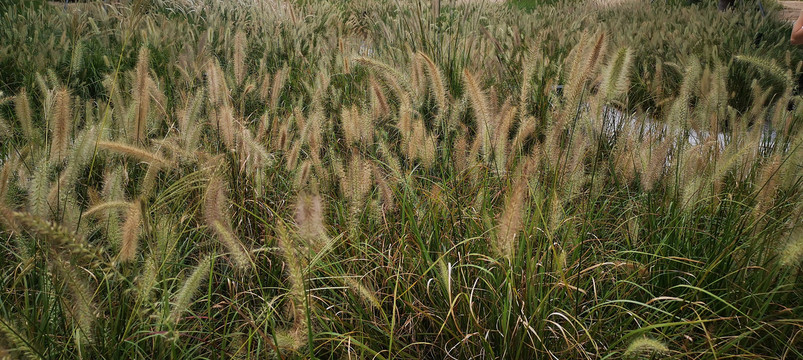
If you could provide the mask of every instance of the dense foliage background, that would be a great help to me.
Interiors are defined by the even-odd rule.
[[[0,4],[0,281],[0,357],[25,358],[608,358],[803,358],[803,232],[800,228],[803,137],[798,89],[802,53],[788,44],[790,26],[775,20],[776,5],[765,3],[766,17],[749,1],[729,12],[717,12],[714,5],[656,1],[512,3],[453,1],[253,1],[155,0],[114,3],[89,2],[65,5],[28,1]]]

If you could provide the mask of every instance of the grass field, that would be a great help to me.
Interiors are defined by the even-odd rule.
[[[0,358],[74,359],[195,358],[648,359],[803,359],[803,100],[797,91],[803,55],[788,44],[790,25],[777,21],[772,3],[765,18],[746,1],[730,12],[718,13],[714,4],[690,5],[636,0],[613,6],[573,1],[507,3],[409,0],[287,1],[138,0],[133,2],[56,5],[38,1],[0,4],[0,276]]]

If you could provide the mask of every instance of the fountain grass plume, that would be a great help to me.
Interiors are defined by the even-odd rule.
[[[378,81],[372,76],[369,78],[369,82],[371,97],[371,105],[374,113],[374,117],[379,118],[386,116],[390,113],[390,109],[387,98],[384,93],[384,91]]]
[[[599,92],[603,94],[606,100],[618,100],[622,95],[626,93],[630,84],[630,68],[632,64],[632,51],[628,48],[620,48],[612,59],[602,72],[602,83]]]
[[[690,103],[698,86],[701,74],[701,66],[698,58],[691,58],[684,70],[682,83],[667,115],[667,122],[675,128],[687,130],[690,124]]]
[[[134,260],[137,254],[139,239],[142,227],[142,217],[140,200],[131,202],[128,208],[122,230],[122,239],[120,251],[117,259],[121,262],[130,262]]]
[[[527,116],[526,113],[530,105],[530,100],[532,96],[531,91],[533,78],[536,68],[536,60],[538,54],[531,49],[526,55],[522,63],[522,72],[521,87],[519,95],[519,118],[523,119]]]
[[[324,214],[324,210],[321,196],[318,194],[300,193],[296,200],[294,219],[299,237],[306,245],[318,251],[325,246],[325,243],[329,241],[323,222]]]
[[[488,163],[491,155],[491,138],[493,134],[493,126],[495,122],[492,117],[486,95],[483,92],[474,76],[465,68],[463,75],[464,82],[468,96],[470,105],[474,112],[474,117],[477,127],[477,136],[481,145],[480,150],[485,161]]]
[[[515,157],[515,156],[520,154],[523,149],[525,142],[529,138],[534,134],[537,128],[537,124],[535,118],[531,116],[527,115],[519,122],[518,128],[515,136],[510,144],[510,155]]]
[[[117,142],[103,141],[99,141],[97,144],[98,148],[107,150],[135,158],[135,159],[149,163],[154,163],[166,166],[170,166],[167,160],[157,153],[152,153],[142,148]]]
[[[192,151],[198,148],[201,131],[201,127],[198,126],[199,122],[197,121],[203,106],[204,87],[199,87],[191,98],[187,99],[185,106],[178,114],[178,129],[185,149]]]
[[[383,140],[379,142],[378,147],[379,152],[384,164],[390,171],[390,176],[397,180],[401,179],[403,175],[401,164],[389,145]]]
[[[583,32],[578,43],[571,51],[570,55],[565,58],[564,65],[569,70],[566,72],[567,78],[563,91],[566,102],[564,106],[564,116],[574,116],[582,93],[587,90],[587,83],[596,71],[599,62],[604,55],[606,49],[607,37],[604,31],[598,31],[594,36],[589,37],[587,33]]]
[[[663,174],[666,164],[666,160],[675,142],[670,138],[659,142],[647,140],[644,141],[639,148],[641,155],[641,184],[643,189],[648,192],[652,191],[656,184]]]
[[[2,114],[0,114],[0,140],[2,140],[7,141],[5,140],[12,137],[12,128],[11,126]]]
[[[736,55],[733,60],[745,63],[759,70],[768,76],[776,82],[783,85],[785,88],[790,89],[794,87],[794,83],[791,75],[774,60],[759,56],[741,55]]]
[[[781,248],[779,252],[779,263],[783,266],[792,268],[803,263],[803,227],[798,227],[790,232],[785,244]]]
[[[306,332],[309,324],[307,310],[308,306],[305,286],[304,281],[304,268],[308,264],[298,253],[298,248],[294,243],[288,230],[280,223],[277,228],[277,245],[281,252],[284,258],[288,276],[289,290],[287,295],[291,309],[291,315],[293,319],[293,324],[289,329],[281,330],[274,334],[279,348],[297,350],[307,342]]]
[[[214,256],[208,255],[201,258],[190,274],[183,282],[180,288],[173,297],[173,305],[169,317],[171,323],[178,324],[182,319],[183,314],[187,311],[195,298],[201,283],[207,279],[213,266]]]
[[[18,94],[14,97],[15,112],[16,118],[20,125],[22,132],[22,136],[27,139],[33,139],[34,133],[34,128],[32,118],[32,112],[29,97],[25,88],[22,88]]]
[[[139,144],[145,141],[151,102],[151,85],[152,81],[149,74],[149,51],[147,45],[143,45],[139,52],[138,59],[135,70],[135,83],[133,91],[133,99],[136,105],[136,110],[130,132],[131,139],[134,144]]]
[[[246,72],[246,66],[245,61],[247,42],[246,33],[240,29],[234,36],[233,63],[232,61],[235,81],[238,86],[242,84],[245,78]]]
[[[511,105],[508,99],[498,111],[498,117],[493,128],[493,136],[492,140],[493,144],[494,160],[494,170],[503,173],[507,171],[509,154],[508,139],[509,132],[514,120],[518,113],[516,107]]]
[[[154,162],[148,165],[148,168],[141,182],[139,198],[146,199],[150,198],[154,191],[157,186],[157,180],[158,176],[162,169],[162,164],[158,162]]]
[[[781,154],[775,154],[766,159],[758,171],[754,186],[755,192],[755,206],[754,213],[759,217],[763,216],[772,206],[774,202],[776,193],[779,187],[781,174],[780,174],[783,161]]]
[[[644,337],[632,341],[623,353],[623,357],[629,359],[645,359],[643,358],[651,359],[663,355],[669,354],[669,350],[665,344],[657,340]]]
[[[375,59],[363,57],[359,57],[353,60],[362,65],[372,69],[382,78],[387,86],[389,86],[399,101],[399,107],[401,112],[410,111],[412,108],[412,102],[410,98],[410,86],[407,81],[407,77],[403,75],[394,68]]]
[[[206,72],[207,87],[206,86],[209,105],[213,107],[213,108],[218,106],[226,100],[228,96],[228,90],[225,83],[225,79],[217,59],[213,59],[208,61]]]
[[[98,136],[97,127],[92,126],[88,128],[85,127],[76,137],[72,148],[70,152],[66,166],[62,170],[58,180],[59,185],[66,193],[75,188],[87,166],[91,162],[96,146],[95,142]]]
[[[298,161],[301,155],[303,143],[300,139],[296,139],[291,142],[290,148],[287,152],[284,157],[285,161],[285,169],[289,172],[294,171],[298,166]]]
[[[228,251],[235,266],[240,269],[245,270],[251,268],[252,262],[248,251],[233,231],[231,227],[231,220],[226,210],[228,206],[227,187],[223,180],[216,176],[212,176],[207,186],[206,193],[204,200],[204,218],[207,225]]]
[[[101,249],[89,244],[84,238],[79,238],[76,234],[59,224],[53,223],[26,212],[10,212],[11,220],[18,224],[20,228],[32,235],[37,236],[44,240],[50,245],[50,249],[61,255],[66,256],[73,261],[86,265],[96,265],[104,262],[104,257]]]
[[[431,92],[438,106],[438,111],[437,118],[443,118],[448,106],[448,97],[449,99],[448,91],[441,69],[437,66],[431,58],[422,52],[418,52],[417,56],[423,60],[428,75]]]
[[[0,170],[0,207],[6,204],[9,185],[13,175],[16,171],[18,162],[16,156],[11,156],[4,161]]]
[[[375,165],[373,168],[373,176],[379,193],[379,197],[382,205],[382,209],[383,213],[388,212],[395,208],[395,202],[394,198],[395,196],[393,191],[385,176],[379,166]]]
[[[22,331],[7,318],[2,318],[0,321],[0,339],[6,340],[2,343],[8,344],[9,348],[4,349],[0,346],[0,355],[19,354],[24,359],[38,359],[42,358],[41,352],[34,347],[34,342],[25,335]]]
[[[108,201],[110,202],[105,202],[97,204],[91,207],[84,212],[82,216],[89,217],[93,216],[99,213],[105,213],[108,209],[123,208],[130,207],[131,203],[126,201]]]
[[[50,122],[52,137],[50,153],[50,162],[59,162],[65,159],[68,154],[71,137],[72,125],[72,119],[71,96],[68,88],[61,88],[56,93],[55,98],[55,102],[52,120]]]
[[[76,76],[80,72],[84,65],[84,57],[85,47],[83,39],[78,39],[74,44],[72,48],[71,56],[70,61],[70,72],[71,76]]]
[[[341,110],[341,126],[347,146],[356,142],[359,138],[359,131],[357,122],[358,120],[357,109],[355,105],[350,108],[344,106]]]
[[[504,207],[498,221],[498,228],[493,248],[494,248],[498,255],[504,257],[512,264],[515,258],[515,253],[519,239],[519,234],[522,229],[524,221],[523,216],[528,195],[527,177],[520,173],[513,182],[507,191]]]
[[[349,288],[366,304],[377,310],[382,310],[382,302],[377,298],[376,294],[377,292],[367,285],[362,281],[350,276],[345,276],[339,279]]]
[[[289,75],[290,69],[286,63],[282,68],[274,74],[273,80],[271,88],[271,92],[269,104],[271,109],[276,113],[279,103],[279,98],[282,92],[285,83]]]
[[[236,127],[239,125],[235,119],[234,110],[228,100],[224,100],[214,111],[215,116],[214,120],[213,129],[218,135],[228,150],[235,151],[240,139],[236,137]]]
[[[64,283],[69,293],[69,302],[65,304],[70,310],[66,311],[81,337],[81,342],[94,342],[93,325],[96,319],[96,305],[93,301],[95,291],[91,289],[89,282],[85,278],[84,271],[77,269],[75,265],[62,259],[60,256],[56,255],[55,259],[50,260],[49,263],[57,275]]]
[[[48,162],[43,159],[39,163],[34,171],[33,178],[29,181],[28,198],[28,211],[32,214],[47,219],[52,215],[51,206],[48,202],[48,190],[50,187],[50,171],[51,167]]]

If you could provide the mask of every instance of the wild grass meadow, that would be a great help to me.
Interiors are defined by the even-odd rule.
[[[0,3],[0,356],[8,359],[802,359],[803,347],[803,101],[799,87],[803,50],[789,45],[790,25],[777,20],[778,4],[764,0],[765,16],[753,1],[738,2],[735,9],[719,13],[714,2],[619,1],[291,0],[147,0],[65,3],[25,0]]]

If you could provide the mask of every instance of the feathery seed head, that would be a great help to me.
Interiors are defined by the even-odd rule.
[[[173,304],[170,314],[170,321],[175,324],[181,321],[183,315],[189,308],[192,303],[201,284],[209,275],[213,263],[214,257],[210,255],[200,259],[190,275],[184,281],[178,292],[174,295]]]
[[[316,194],[301,193],[296,200],[295,213],[295,221],[300,239],[305,242],[307,246],[311,246],[313,249],[320,250],[327,239],[323,222],[324,211],[321,196]]]
[[[448,99],[448,92],[443,75],[439,67],[433,62],[431,58],[422,52],[418,52],[417,56],[421,58],[429,76],[431,92],[438,106],[438,112],[437,117],[442,118],[447,109]]]
[[[781,167],[783,163],[782,158],[780,154],[775,154],[768,159],[761,167],[755,182],[756,196],[756,205],[755,210],[757,215],[763,215],[772,205],[774,198],[779,186],[779,182]]]
[[[61,88],[56,93],[53,117],[51,124],[52,140],[51,144],[50,157],[50,161],[63,161],[68,154],[69,141],[71,137],[72,121],[71,96],[67,88]]]
[[[122,241],[118,259],[121,262],[129,262],[134,260],[136,256],[141,228],[142,217],[140,201],[135,201],[130,203],[122,230]]]
[[[632,341],[623,354],[625,358],[637,358],[641,359],[645,358],[650,359],[656,356],[665,355],[669,353],[667,346],[660,341],[644,337],[636,340]]]
[[[147,45],[143,45],[140,50],[135,72],[135,84],[133,97],[136,104],[136,111],[130,131],[131,137],[134,144],[138,144],[144,142],[146,137],[148,116],[150,109],[150,103],[152,84],[152,80],[149,74],[149,53]]]
[[[489,106],[485,95],[480,88],[478,83],[468,69],[464,69],[463,77],[471,107],[474,111],[477,128],[477,136],[481,145],[480,150],[487,163],[490,158],[491,152],[491,139],[493,132],[493,126],[495,122],[490,112]]]
[[[780,263],[782,266],[793,267],[802,263],[803,263],[803,227],[799,227],[790,233],[790,235],[785,244],[780,252]]]
[[[32,139],[34,135],[34,132],[32,120],[32,114],[29,97],[25,88],[22,88],[19,93],[15,96],[15,115],[21,126],[23,136],[28,139]]]
[[[525,203],[528,193],[526,177],[522,175],[518,175],[513,185],[509,188],[506,196],[505,205],[498,221],[499,225],[494,248],[499,256],[504,257],[512,262],[515,257],[515,252],[517,245],[519,233],[523,225],[523,214],[525,207]]]
[[[246,34],[242,30],[236,32],[234,39],[233,60],[233,68],[235,80],[237,85],[241,85],[245,77],[246,70],[245,61],[247,43]]]
[[[229,253],[234,264],[241,269],[250,269],[252,262],[248,251],[236,236],[231,227],[231,221],[226,210],[228,206],[227,189],[227,185],[218,176],[213,175],[207,187],[204,203],[204,217],[208,227],[212,230],[221,244],[225,246]]]
[[[89,283],[75,266],[56,255],[54,260],[49,261],[49,265],[64,283],[69,292],[70,304],[72,310],[67,312],[77,332],[85,342],[90,342],[94,341],[92,330],[93,323],[96,317],[95,312],[96,306],[93,302],[94,291],[90,287]]]
[[[157,153],[151,153],[144,149],[138,147],[117,142],[103,141],[99,141],[96,145],[100,148],[126,155],[151,164],[156,164],[168,167],[171,165],[162,156]]]
[[[603,71],[603,80],[600,89],[600,93],[604,94],[607,101],[616,100],[626,92],[629,86],[630,73],[630,69],[632,62],[632,50],[629,48],[620,48],[615,56]]]
[[[51,213],[50,204],[48,204],[48,190],[50,187],[50,165],[45,161],[40,161],[40,162],[34,172],[33,178],[29,183],[28,209],[30,213],[44,219],[50,218]]]

